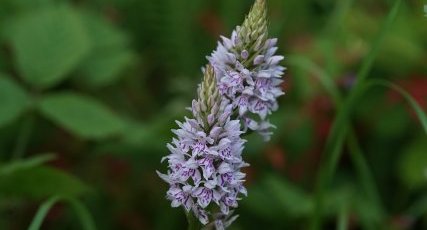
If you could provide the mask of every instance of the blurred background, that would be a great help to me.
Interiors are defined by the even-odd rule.
[[[165,196],[167,185],[156,176],[155,170],[166,171],[166,165],[159,162],[168,152],[165,146],[172,137],[171,128],[176,128],[175,119],[181,120],[189,113],[185,109],[196,95],[196,87],[201,78],[201,67],[207,62],[205,57],[215,49],[219,35],[229,36],[235,26],[241,24],[253,1],[246,0],[0,0],[0,229],[12,230],[27,229],[42,202],[56,195],[76,198],[86,206],[93,217],[98,229],[185,229],[187,225],[183,210],[171,207]],[[257,135],[250,136],[243,156],[251,165],[246,171],[249,196],[241,201],[237,212],[240,216],[230,229],[307,229],[314,209],[315,184],[330,127],[337,112],[333,101],[321,82],[330,80],[343,96],[350,92],[358,70],[394,1],[346,0],[268,0],[271,37],[279,37],[279,53],[287,56],[283,63],[287,68],[284,87],[287,94],[280,98],[280,109],[272,115],[271,122],[277,126],[272,141],[264,144]],[[332,183],[325,192],[324,229],[334,229],[339,222],[347,219],[349,229],[427,229],[427,135],[413,110],[401,95],[390,89],[378,87],[365,92],[352,113],[352,124],[359,143],[355,150],[366,159],[369,175],[358,174],[358,164],[351,155],[356,146],[346,141]],[[404,88],[426,112],[427,104],[427,19],[424,12],[425,1],[407,0],[400,7],[398,16],[381,44],[378,56],[369,74],[369,78],[386,79]],[[50,210],[41,229],[82,229],[74,210],[65,203],[59,203]],[[376,203],[364,187],[369,181],[376,192]]]

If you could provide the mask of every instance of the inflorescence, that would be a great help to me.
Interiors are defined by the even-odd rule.
[[[166,174],[158,173],[160,177],[170,185],[167,195],[167,199],[171,200],[172,207],[182,206],[189,213],[195,215],[203,225],[212,224],[218,229],[225,229],[237,216],[231,215],[242,195],[247,196],[247,191],[243,184],[245,180],[245,174],[241,172],[242,168],[249,165],[241,159],[245,141],[241,136],[253,131],[262,135],[266,141],[270,139],[272,125],[268,119],[268,115],[278,109],[277,98],[284,94],[280,87],[285,69],[278,63],[285,57],[276,55],[277,47],[277,39],[269,39],[267,31],[267,15],[265,0],[257,0],[241,26],[236,27],[230,38],[223,37],[216,50],[208,57],[209,63],[203,70],[204,78],[198,89],[198,98],[192,102],[191,110],[192,114],[191,119],[186,117],[184,122],[177,121],[179,128],[171,131],[177,136],[167,146],[171,153],[161,160],[167,160],[169,169]]]

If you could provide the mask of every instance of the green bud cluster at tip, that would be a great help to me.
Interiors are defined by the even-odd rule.
[[[263,37],[264,42],[267,38],[268,31],[267,24],[267,11],[266,7],[265,0],[257,0],[252,7],[249,13],[246,17],[240,29],[239,36],[245,44],[252,41],[258,40],[258,38]]]
[[[249,13],[246,17],[238,32],[239,39],[242,43],[242,45],[238,51],[239,52],[245,50],[252,56],[248,59],[253,59],[254,54],[258,54],[260,50],[265,43],[268,37],[268,29],[266,0],[256,0]]]
[[[212,109],[216,104],[218,107],[221,102],[221,96],[217,87],[217,85],[215,73],[213,68],[211,65],[207,65],[204,72],[204,78],[198,90],[198,100],[200,107],[200,111],[205,114],[210,113]]]

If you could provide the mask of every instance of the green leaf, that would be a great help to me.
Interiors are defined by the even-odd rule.
[[[2,3],[2,7],[4,7],[9,10],[12,10],[16,12],[18,10],[30,10],[35,8],[40,7],[46,6],[53,3],[55,1],[53,0],[3,0]]]
[[[312,198],[303,190],[277,176],[271,175],[266,175],[260,184],[259,184],[250,188],[250,196],[243,200],[243,205],[247,206],[251,210],[264,218],[273,219],[282,219],[286,216],[296,218],[304,217],[312,213],[314,207]]]
[[[128,51],[112,51],[114,52],[104,54],[104,56],[102,52],[96,52],[96,57],[92,57],[92,58],[85,62],[82,68],[83,74],[88,77],[85,79],[86,83],[93,86],[103,86],[111,84],[119,78],[121,73],[125,68],[131,64],[134,59],[134,55]]]
[[[79,16],[73,9],[65,5],[42,8],[19,16],[12,20],[8,28],[7,33],[12,45],[16,59],[17,66],[23,77],[29,83],[40,88],[48,88],[64,80],[68,75],[80,62],[85,56],[89,49],[89,43],[85,29]]]
[[[171,136],[171,128],[176,128],[175,121],[181,119],[189,112],[182,109],[188,104],[180,100],[175,100],[170,103],[166,104],[155,116],[143,122],[130,119],[125,119],[125,126],[120,137],[119,143],[141,149],[142,151],[137,151],[140,153],[153,154],[157,154],[164,151],[165,143],[169,141]]]
[[[0,106],[1,110],[0,115],[0,127],[8,124],[12,122],[17,118],[28,108],[29,104],[29,99],[25,91],[17,84],[11,80],[5,77],[0,74]]]
[[[369,228],[364,227],[363,229],[378,229],[378,226],[384,226],[385,221],[387,221],[387,217],[383,211],[381,207],[377,206],[374,202],[370,202],[368,198],[362,195],[363,194],[357,191],[353,191],[357,193],[352,196],[351,201],[352,202],[354,211],[356,215],[360,220],[362,226],[372,226]]]
[[[74,198],[70,197],[66,197],[54,196],[43,203],[38,210],[35,216],[28,229],[29,230],[39,230],[42,225],[44,219],[49,211],[54,205],[60,201],[64,201],[72,206],[79,219],[82,226],[82,229],[87,230],[95,230],[96,228],[93,219],[91,215],[85,206],[78,200]]]
[[[312,198],[309,196],[302,190],[288,182],[284,180],[277,177],[267,177],[265,183],[266,184],[265,188],[270,191],[271,198],[276,200],[286,211],[290,215],[294,217],[301,217],[306,216],[312,212],[314,205]]]
[[[141,146],[145,149],[152,150],[147,152],[153,153],[161,152],[164,147],[164,143],[167,142],[167,138],[168,134],[164,136],[165,132],[164,133],[162,129],[162,124],[174,124],[170,119],[164,119],[160,118],[161,122],[160,124],[158,120],[153,120],[146,124],[134,121],[127,121],[123,133],[122,137],[121,142],[127,145],[137,146]]]
[[[4,20],[2,19],[8,19],[11,15],[15,15],[19,12],[20,13],[24,11],[26,11],[33,10],[38,8],[45,7],[53,3],[54,0],[2,0],[0,3],[1,4],[0,9],[0,25]]]
[[[55,155],[51,154],[42,154],[37,156],[26,159],[19,160],[9,163],[5,165],[0,165],[0,175],[5,175],[13,173],[20,170],[31,168],[38,166],[55,158]]]
[[[88,97],[87,97],[73,93],[59,93],[42,98],[38,106],[41,112],[44,116],[63,128],[80,137],[88,139],[102,139],[120,133],[124,126],[122,120],[104,105]]]
[[[250,196],[242,200],[242,205],[245,210],[249,210],[257,216],[259,216],[266,220],[271,221],[283,220],[283,214],[284,209],[277,203],[275,199],[273,200],[270,195],[265,189],[263,185],[258,184],[252,186],[248,188],[250,192]]]
[[[399,174],[402,180],[408,187],[413,188],[418,188],[427,185],[427,179],[426,175],[427,165],[427,143],[423,137],[413,143],[405,149],[399,162]]]
[[[88,191],[88,187],[75,177],[60,170],[51,167],[43,166],[39,166],[31,168],[21,169],[7,175],[0,174],[0,196],[6,197],[19,198],[23,197],[27,198],[38,199],[55,195],[74,196],[80,195]]]
[[[135,55],[127,47],[128,43],[128,39],[124,33],[116,28],[110,23],[99,15],[85,13],[83,17],[88,34],[92,44],[92,48],[90,53],[86,59],[82,63],[80,70],[85,77],[80,79],[92,86],[104,86],[112,83],[120,77],[120,73],[133,62]]]

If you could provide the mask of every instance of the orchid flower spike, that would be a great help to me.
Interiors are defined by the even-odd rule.
[[[278,109],[278,105],[277,98],[284,94],[280,86],[283,81],[281,78],[286,68],[279,64],[285,57],[275,54],[278,48],[276,46],[277,42],[276,38],[269,39],[267,29],[267,13],[265,0],[257,0],[241,26],[237,26],[232,33],[231,38],[222,37],[222,42],[219,42],[217,48],[208,59],[210,63],[214,68],[218,79],[219,89],[220,93],[230,100],[233,106],[233,110],[238,110],[239,119],[243,121],[244,131],[250,130],[255,131],[263,136],[265,141],[269,140],[272,133],[270,129],[274,127],[267,119],[270,114]]]
[[[209,64],[204,70],[204,79],[199,87],[197,100],[193,100],[192,107],[192,118],[185,118],[184,122],[177,121],[179,128],[172,131],[177,135],[167,146],[171,154],[164,158],[168,163],[169,169],[166,174],[158,173],[160,177],[170,185],[167,196],[173,207],[183,206],[187,212],[191,212],[205,225],[212,222],[219,228],[230,224],[228,218],[223,218],[230,214],[230,210],[237,207],[240,194],[247,195],[246,189],[243,184],[246,175],[239,170],[248,165],[242,159],[242,152],[245,141],[241,139],[240,120],[231,120],[232,106],[226,98],[219,93],[213,68]]]

